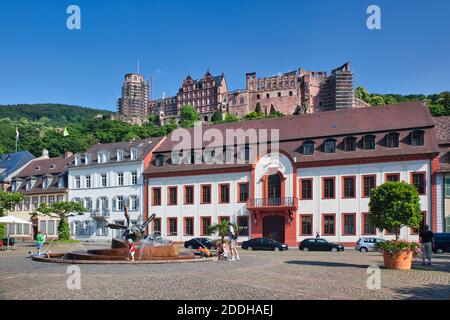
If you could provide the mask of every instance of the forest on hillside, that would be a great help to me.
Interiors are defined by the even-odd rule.
[[[44,121],[55,127],[63,127],[69,124],[79,123],[92,118],[97,115],[106,115],[114,113],[110,111],[61,104],[19,104],[17,105],[0,105],[0,119],[7,118],[14,121],[18,121],[22,119],[26,119],[32,121]]]
[[[41,156],[43,148],[49,150],[50,156],[55,157],[62,155],[65,151],[78,152],[83,152],[96,143],[109,143],[167,135],[179,126],[184,127],[191,127],[198,118],[195,108],[191,106],[183,106],[180,113],[181,121],[177,123],[173,121],[159,127],[155,116],[149,116],[149,123],[141,126],[129,124],[118,120],[112,120],[109,115],[114,114],[109,111],[92,109],[74,106],[51,104],[41,104],[39,105],[18,105],[0,106],[0,154],[15,152],[16,128],[19,130],[18,150],[29,150],[34,156]],[[359,86],[356,90],[356,96],[371,105],[395,104],[401,102],[420,100],[426,101],[433,116],[441,116],[450,115],[450,91],[432,95],[420,95],[376,94],[368,93],[366,89]],[[261,110],[261,106],[257,105],[256,109],[241,119],[230,113],[223,114],[219,110],[212,118],[213,123],[233,122],[285,116],[275,110],[266,116]],[[64,136],[64,127],[68,130],[70,136]]]

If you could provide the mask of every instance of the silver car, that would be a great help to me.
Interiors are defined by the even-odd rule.
[[[361,252],[376,251],[377,251],[376,246],[377,243],[383,242],[386,240],[374,237],[363,237],[359,239],[356,244],[355,249]]]

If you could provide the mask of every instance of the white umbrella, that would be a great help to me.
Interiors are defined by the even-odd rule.
[[[0,217],[0,224],[15,224],[13,225],[20,224],[31,224],[31,222],[14,216],[3,216],[5,217]],[[7,249],[8,249],[9,243],[9,231],[8,229],[7,245]]]

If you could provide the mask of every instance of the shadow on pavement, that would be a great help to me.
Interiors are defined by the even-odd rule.
[[[427,300],[434,299],[432,300],[441,299],[446,300],[450,299],[450,285],[438,284],[431,284],[421,287],[408,287],[393,289],[397,294],[406,295],[405,299],[414,300]]]
[[[287,261],[284,263],[291,264],[304,265],[315,266],[336,267],[350,267],[367,269],[370,265],[363,265],[347,263],[335,262],[314,261],[307,261],[295,260],[293,261]]]

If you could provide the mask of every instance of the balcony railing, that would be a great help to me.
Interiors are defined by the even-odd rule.
[[[91,217],[96,218],[108,218],[110,215],[110,211],[106,209],[96,209],[91,211]]]
[[[250,209],[261,208],[293,208],[297,207],[297,202],[298,204],[297,198],[293,197],[283,197],[281,198],[261,198],[249,199],[247,203],[247,207]]]

